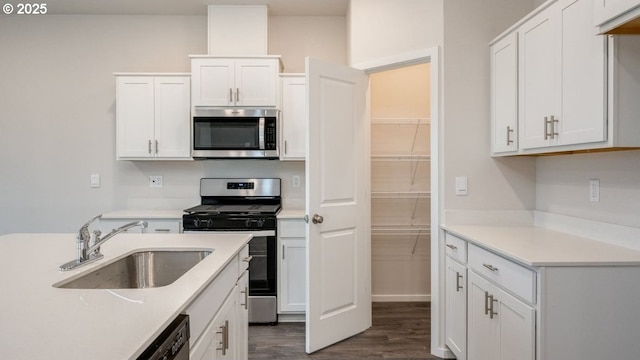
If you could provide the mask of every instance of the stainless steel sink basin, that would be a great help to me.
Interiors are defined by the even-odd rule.
[[[56,284],[54,286],[60,288],[91,289],[151,288],[165,286],[171,284],[183,275],[212,252],[203,250],[176,250],[156,251],[142,251],[136,252],[116,261],[100,267],[78,278],[69,281]]]

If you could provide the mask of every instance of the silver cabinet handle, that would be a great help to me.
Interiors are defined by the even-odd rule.
[[[220,331],[215,332],[222,335],[222,339],[219,343],[220,347],[216,348],[216,350],[220,350],[222,351],[222,355],[226,355],[226,350],[228,350],[229,346],[229,324],[228,320],[225,320],[225,324],[221,326],[220,327]]]
[[[463,286],[460,285],[460,279],[464,278],[463,277],[460,273],[456,272],[457,276],[456,277],[456,292],[457,292],[462,289],[463,289]]]
[[[485,291],[485,314],[486,316],[489,312],[489,295],[488,291]]]
[[[248,288],[246,285],[243,291],[240,292],[243,294],[244,294],[244,304],[239,304],[242,306],[244,306],[245,310],[248,310]]]
[[[236,88],[236,103],[240,102],[239,101],[239,88]]]
[[[490,295],[488,296],[489,304],[489,315],[490,319],[493,319],[495,315],[499,314],[498,313],[494,311],[494,303],[498,301],[498,300],[494,298],[494,295]]]
[[[233,92],[232,88],[229,88],[229,102],[232,103],[233,103]]]
[[[507,126],[506,138],[507,140],[507,146],[512,144],[515,141],[511,140],[510,134],[513,133],[514,130],[509,127],[511,126]]]
[[[253,256],[250,256],[243,258],[242,262],[243,261],[248,263],[252,260]]]
[[[158,229],[153,230],[156,232],[170,232],[171,230],[172,229],[161,228],[163,229],[158,228]]]
[[[453,250],[457,250],[457,246],[451,244],[447,244],[446,246]]]
[[[313,225],[314,224],[319,224],[323,223],[323,216],[316,214],[314,214],[312,218]]]
[[[550,132],[551,139],[554,139],[555,137],[555,136],[559,135],[556,131],[556,125],[559,121],[557,118],[556,120],[552,114],[550,117],[551,130],[551,134]]]
[[[148,142],[148,153],[151,154],[152,152],[152,148],[151,150],[152,145],[152,141],[150,139]]]
[[[548,125],[551,123],[548,119],[548,117],[544,117],[544,140],[547,140],[550,136],[548,129]]]
[[[285,245],[282,245],[282,259],[285,260]]]
[[[483,266],[493,272],[499,271],[498,270],[498,268],[493,266],[490,264],[483,264]]]
[[[287,152],[287,142],[285,139],[284,144],[284,154],[287,154],[288,150]]]
[[[158,154],[159,148],[159,144],[158,140],[155,140],[155,153]]]

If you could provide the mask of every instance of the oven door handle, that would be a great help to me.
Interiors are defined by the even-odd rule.
[[[259,118],[258,127],[259,127],[258,131],[259,139],[259,149],[261,150],[265,150],[265,119],[266,118],[263,117]]]
[[[255,237],[257,237],[276,236],[276,231],[274,230],[265,230],[249,231],[251,230],[245,231],[233,231],[223,230],[219,231],[211,230],[213,231],[208,231],[206,232],[218,233],[231,234],[252,235]],[[197,233],[202,233],[205,231],[200,231]]]

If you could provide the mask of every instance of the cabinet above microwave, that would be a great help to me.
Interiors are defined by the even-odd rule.
[[[197,107],[203,106],[212,107],[247,107],[276,108],[277,102],[278,77],[280,68],[280,56],[241,57],[215,57],[203,55],[192,55],[191,60],[192,84],[192,106]]]

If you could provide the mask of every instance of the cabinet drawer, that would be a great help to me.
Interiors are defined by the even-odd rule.
[[[148,221],[148,228],[144,230],[148,233],[179,233],[181,228],[180,221],[173,220],[159,221],[154,220],[152,221]]]
[[[280,237],[294,237],[298,238],[302,237],[306,237],[306,231],[305,224],[304,220],[300,219],[294,220],[280,220],[278,230]]]
[[[446,255],[466,265],[467,259],[467,241],[466,241],[448,233],[447,232],[445,236],[446,250]]]
[[[496,283],[529,303],[535,303],[535,272],[498,255],[490,252],[470,243],[468,250],[468,257],[469,267],[486,278]]]

